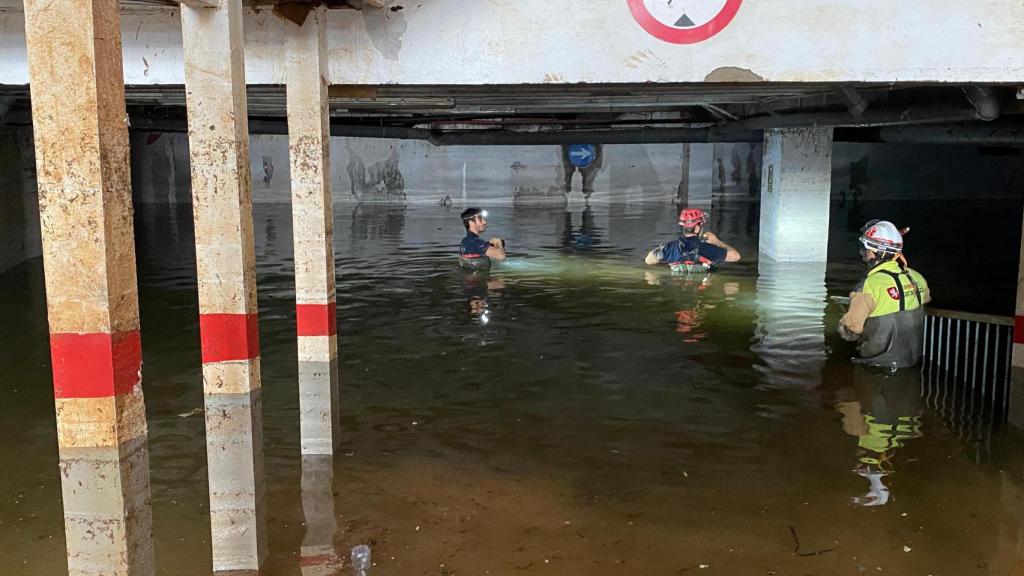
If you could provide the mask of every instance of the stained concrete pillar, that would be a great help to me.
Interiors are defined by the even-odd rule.
[[[691,143],[683,143],[681,157],[681,173],[680,182],[677,188],[677,194],[676,201],[679,206],[687,206],[689,203],[689,188],[691,157]]]
[[[26,0],[25,13],[52,364],[69,574],[141,575],[154,573],[146,418],[141,383],[141,354],[125,100],[122,66],[119,8],[117,0],[83,0],[55,5],[45,0]]]
[[[303,454],[331,454],[340,442],[339,417],[335,274],[333,240],[333,216],[330,171],[330,139],[327,77],[326,8],[320,7],[310,12],[302,26],[286,21],[288,60],[287,93],[296,293],[296,313],[298,340],[301,448]]]
[[[1008,419],[1011,424],[1020,428],[1024,428],[1024,224],[1022,224],[1022,240],[1021,240],[1015,313],[1015,323],[1013,340],[1010,390],[1008,412]]]
[[[682,171],[680,183],[677,189],[677,204],[681,207],[685,206],[697,208],[710,212],[712,207],[712,202],[714,151],[714,144],[689,143],[683,144]]]
[[[335,543],[338,526],[335,514],[333,483],[333,454],[307,455],[302,456],[301,485],[301,496],[305,527],[305,534],[302,541],[300,555],[300,571],[303,576],[324,576],[338,574],[342,566]]]
[[[831,183],[832,128],[766,129],[763,155],[759,250],[764,255],[778,261],[826,261],[829,223],[829,202]]]
[[[265,526],[261,388],[250,171],[242,27],[241,0],[220,0],[214,8],[181,6],[190,151],[204,389],[213,563],[213,570],[257,570],[267,554]]]

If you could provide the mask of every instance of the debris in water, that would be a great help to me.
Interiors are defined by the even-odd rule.
[[[797,535],[796,528],[792,525],[788,526],[795,544],[794,555],[800,557],[807,557],[819,555],[834,551],[833,548],[822,549],[809,552],[800,552],[801,545]]]
[[[185,418],[196,415],[203,414],[205,409],[201,408],[195,408],[190,411],[177,414],[177,416],[181,418]]]

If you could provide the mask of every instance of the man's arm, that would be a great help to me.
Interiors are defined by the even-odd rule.
[[[489,245],[486,250],[485,255],[494,260],[501,261],[506,259],[506,253],[504,247],[504,242],[498,238],[492,238],[488,243]]]
[[[665,244],[662,244],[649,251],[645,257],[645,265],[654,265],[658,264],[662,262],[665,248]]]
[[[741,260],[741,254],[733,247],[719,238],[712,232],[708,231],[703,234],[703,240],[709,244],[722,248],[726,250],[725,262],[736,262]]]
[[[863,292],[851,292],[849,307],[847,311],[840,320],[839,326],[841,335],[846,331],[854,340],[862,334],[864,329],[864,324],[876,304],[873,298],[869,295]]]

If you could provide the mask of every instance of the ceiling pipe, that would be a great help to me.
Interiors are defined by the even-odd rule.
[[[864,128],[907,125],[966,122],[981,119],[979,112],[973,109],[927,106],[912,106],[899,109],[866,109],[858,119],[847,112],[818,112],[763,116],[719,124],[717,128],[725,131],[782,128],[811,127],[857,127]]]
[[[331,135],[336,136],[423,140],[438,146],[467,145],[556,145],[578,143],[611,144],[657,143],[760,142],[764,138],[761,130],[723,130],[721,126],[712,128],[642,128],[590,130],[565,130],[554,132],[519,132],[500,130],[475,130],[451,133],[412,128],[342,124],[335,121],[331,125]],[[1006,119],[981,123],[970,110],[968,121],[949,122],[924,125],[885,125],[870,127],[836,127],[834,139],[840,142],[1024,146],[1024,123]],[[132,116],[130,129],[134,131],[159,132],[188,132],[185,119]],[[288,134],[285,119],[252,118],[248,123],[252,134]],[[13,111],[7,122],[14,125],[13,118]],[[24,117],[22,125],[28,125],[29,119]]]
[[[718,142],[759,142],[763,140],[763,132],[759,130],[737,130],[726,132],[718,131],[713,128],[631,128],[629,129],[583,130],[569,130],[538,132],[517,132],[494,130],[471,131],[455,133],[431,134],[428,140],[436,146],[465,145],[564,145],[585,143],[590,144],[697,143]]]

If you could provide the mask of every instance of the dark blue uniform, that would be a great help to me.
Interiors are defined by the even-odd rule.
[[[460,245],[460,255],[465,258],[477,258],[485,256],[487,251],[490,246],[490,243],[482,239],[476,234],[472,232],[467,232]]]
[[[714,264],[725,261],[727,253],[726,249],[700,240],[697,236],[683,237],[663,245],[658,252],[659,262],[666,263],[670,265],[687,264],[703,264],[709,267]]]

